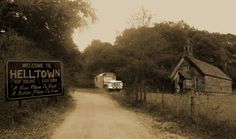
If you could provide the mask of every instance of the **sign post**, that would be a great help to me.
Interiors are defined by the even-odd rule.
[[[21,108],[21,100],[18,100],[18,108]]]
[[[11,61],[7,61],[6,70],[6,100],[9,101],[19,100],[19,106],[20,108],[22,98],[23,99],[27,99],[43,97],[55,96],[64,95],[63,89],[62,72],[62,63],[59,61],[29,61],[9,60]]]

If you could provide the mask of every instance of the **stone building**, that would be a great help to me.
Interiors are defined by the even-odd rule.
[[[200,92],[221,93],[232,93],[232,79],[228,76],[225,73],[215,66],[207,63],[203,61],[197,59],[193,57],[192,53],[192,49],[190,46],[188,46],[184,48],[187,53],[184,57],[183,56],[173,71],[170,76],[170,79],[173,81],[176,93],[177,92],[181,92],[185,90],[193,90],[196,92]]]

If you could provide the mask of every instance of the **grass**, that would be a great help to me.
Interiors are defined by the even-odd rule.
[[[41,98],[25,100],[22,100],[22,106],[19,110],[18,105],[18,101],[11,101],[9,102],[5,100],[5,76],[4,78],[5,72],[5,65],[4,61],[1,61],[0,70],[0,138],[6,139],[11,138],[16,139],[20,139],[22,138],[27,139],[50,138],[54,128],[58,125],[63,121],[64,114],[73,107],[73,102],[71,97],[67,95],[62,96],[58,96],[58,101],[55,105],[55,101],[51,98]],[[74,90],[65,90],[65,94],[66,94]],[[64,81],[68,84],[68,80]]]
[[[231,118],[227,120],[222,118],[223,113],[221,106],[223,105],[225,110],[233,112],[236,109],[231,109],[231,105],[227,109],[227,103],[221,104],[222,100],[224,103],[228,99],[224,99],[224,97],[228,97],[231,98],[227,101],[232,101],[233,102],[229,104],[236,103],[230,96],[223,96],[220,100],[218,96],[209,96],[208,98],[205,96],[199,96],[194,98],[195,105],[194,106],[194,113],[192,116],[190,113],[191,106],[190,103],[189,96],[185,95],[185,96],[167,94],[155,93],[149,93],[147,96],[147,102],[141,103],[136,103],[132,101],[123,94],[117,93],[113,93],[111,96],[123,105],[136,110],[150,114],[156,119],[163,121],[173,122],[177,123],[181,130],[180,133],[189,133],[195,136],[192,138],[212,138],[219,139],[224,138],[231,139],[235,138],[236,134],[236,127],[233,123]],[[170,131],[176,132],[177,131],[170,128]]]
[[[203,95],[195,96],[195,108],[198,113],[204,113],[208,114],[208,116],[212,117],[216,117],[216,114],[219,121],[220,120],[225,121],[229,121],[233,124],[236,124],[236,95],[231,95],[227,94],[225,95],[211,95],[207,96]],[[189,100],[188,96],[180,95],[175,95],[165,93],[163,97],[164,103],[167,105],[173,105],[173,108],[179,109],[177,108],[186,109],[190,109],[189,106]],[[155,105],[157,105],[161,103],[162,95],[161,93],[148,93],[147,97],[147,101]]]
[[[73,106],[72,100],[70,96],[62,96],[58,97],[58,102],[56,103],[52,100],[49,98],[43,98],[28,100],[23,100],[22,102],[22,106],[19,110],[17,102],[6,102],[4,101],[0,102],[1,103],[0,120],[0,138],[20,138],[29,139],[36,138],[34,139],[41,138],[50,138],[54,128],[63,121],[64,114]]]

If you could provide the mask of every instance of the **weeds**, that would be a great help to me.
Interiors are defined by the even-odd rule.
[[[18,102],[16,101],[8,102],[4,101],[0,101],[1,106],[0,117],[0,138],[49,138],[52,131],[51,130],[55,128],[50,126],[56,125],[62,121],[63,113],[65,113],[71,105],[72,107],[71,97],[69,96],[65,96],[63,97],[58,97],[58,102],[56,103],[49,98],[42,98],[26,100],[24,100],[23,99],[21,108],[18,108]]]
[[[134,107],[138,108],[143,111],[151,114],[155,117],[162,117],[164,120],[177,122],[181,128],[185,129],[192,132],[197,135],[201,138],[210,138],[219,139],[224,138],[231,139],[235,138],[236,134],[236,127],[228,120],[223,120],[219,118],[222,111],[220,110],[221,104],[216,105],[212,105],[209,101],[209,96],[197,96],[191,97],[191,95],[181,95],[161,93],[148,93],[147,96],[147,101],[144,103],[139,103],[132,101],[129,97],[125,97],[126,95],[115,94],[111,95],[122,104],[128,106],[132,108]]]

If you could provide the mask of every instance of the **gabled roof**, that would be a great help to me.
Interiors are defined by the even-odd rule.
[[[184,60],[183,56],[177,65],[174,69],[169,77],[170,79],[174,79],[174,77],[179,68],[184,61]]]
[[[111,75],[115,76],[115,73],[109,72],[103,72],[105,73],[101,73],[96,76],[102,76]]]
[[[232,79],[217,67],[213,65],[207,63],[197,59],[191,56],[187,56],[183,57],[175,68],[170,77],[172,80],[174,77],[174,76],[185,59],[186,59],[187,62],[190,62],[196,66],[200,72],[204,74],[205,75],[207,75],[217,77],[219,78],[228,80],[232,80]]]

